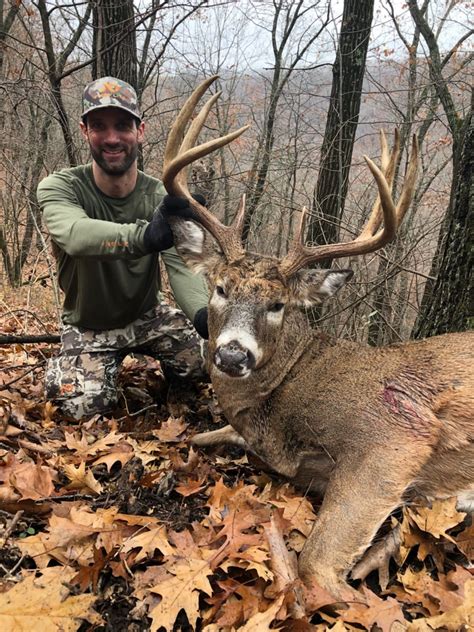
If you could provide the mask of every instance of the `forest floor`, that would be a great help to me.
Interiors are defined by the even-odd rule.
[[[169,389],[156,359],[138,355],[126,357],[120,377],[121,402],[112,416],[95,416],[81,425],[66,419],[43,396],[44,364],[58,346],[45,344],[19,344],[0,347],[0,629],[4,631],[96,630],[121,631],[203,630],[213,632],[281,630],[299,632],[310,630],[377,630],[388,631],[468,630],[474,627],[474,528],[465,515],[456,511],[454,499],[436,503],[430,508],[412,506],[394,515],[384,529],[399,525],[402,543],[397,559],[386,559],[359,585],[360,599],[343,606],[317,586],[307,589],[297,578],[295,561],[317,517],[319,502],[268,473],[246,453],[234,450],[199,451],[192,448],[188,439],[194,434],[224,424],[208,385],[193,386],[185,391]],[[1,306],[1,332],[18,335],[57,332],[56,317],[47,287],[33,297],[25,290],[5,296]]]

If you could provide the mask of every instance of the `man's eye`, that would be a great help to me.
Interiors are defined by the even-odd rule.
[[[219,285],[217,285],[215,289],[217,295],[222,297],[226,297],[226,293],[223,287]]]
[[[284,309],[285,304],[281,302],[277,302],[273,304],[268,308],[268,311],[275,313],[279,312]]]

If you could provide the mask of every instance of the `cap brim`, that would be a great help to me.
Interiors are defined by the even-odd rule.
[[[126,112],[132,116],[140,122],[142,121],[142,117],[135,112],[121,105],[117,104],[105,104],[103,105],[92,106],[86,110],[81,114],[81,118],[84,122],[84,118],[91,112],[103,109],[112,108],[119,109]]]

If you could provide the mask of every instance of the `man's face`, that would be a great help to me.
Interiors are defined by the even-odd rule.
[[[138,146],[143,140],[144,124],[139,122],[131,115],[124,111],[117,108],[109,107],[90,112],[87,116],[86,123],[81,122],[81,128],[84,138],[88,141],[93,159],[106,174],[114,176],[121,176],[127,172],[135,162],[138,152]]]

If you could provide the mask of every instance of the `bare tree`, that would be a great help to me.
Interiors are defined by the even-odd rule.
[[[333,67],[333,80],[325,131],[322,147],[318,179],[314,194],[313,209],[313,217],[308,227],[308,240],[316,244],[331,243],[337,240],[348,187],[348,179],[359,116],[363,82],[373,14],[374,0],[345,0],[336,58]]]
[[[313,13],[320,6],[319,2],[309,4],[301,0],[297,2],[289,2],[285,0],[273,0],[274,11],[271,29],[273,63],[268,100],[262,129],[257,145],[257,151],[250,171],[251,175],[248,185],[247,210],[243,234],[244,241],[248,237],[253,216],[263,195],[271,160],[272,151],[275,139],[274,132],[277,110],[283,90],[295,69],[324,30],[329,21],[329,4],[326,14],[319,18],[318,26],[314,27],[310,35],[300,40],[293,52],[289,51],[290,43],[294,44],[291,38],[299,22],[308,14]]]
[[[452,95],[449,82],[443,75],[448,63],[460,46],[474,31],[467,31],[451,50],[443,57],[436,37],[424,14],[415,0],[408,0],[408,6],[413,19],[423,38],[429,53],[429,68],[430,76],[444,112],[452,138],[452,158],[453,162],[450,200],[445,220],[440,232],[436,253],[433,259],[430,277],[436,278],[435,282],[427,282],[421,308],[413,332],[414,337],[424,337],[452,331],[464,330],[469,328],[472,315],[472,299],[474,284],[472,268],[474,255],[473,215],[472,211],[473,189],[472,177],[473,145],[472,98],[463,116]],[[473,58],[472,53],[463,61],[464,65]],[[451,2],[448,8],[454,7],[455,3]]]

